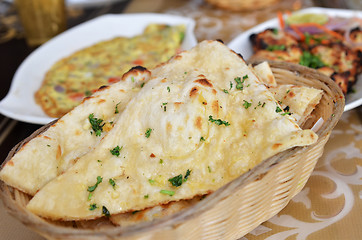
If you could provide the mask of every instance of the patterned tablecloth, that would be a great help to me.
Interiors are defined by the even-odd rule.
[[[289,204],[277,215],[261,225],[242,238],[242,240],[258,240],[262,239],[273,240],[286,239],[290,240],[295,239],[299,240],[342,239],[354,240],[361,239],[362,231],[362,106],[344,113],[340,121],[333,131],[330,139],[325,148],[324,154],[318,162],[312,175],[303,190],[291,200]],[[129,13],[142,12],[160,12],[188,16],[195,19],[197,24],[195,31],[196,36],[199,41],[206,39],[221,39],[226,43],[245,30],[276,16],[277,11],[294,10],[313,6],[312,2],[308,1],[290,0],[283,1],[266,9],[250,12],[231,12],[217,9],[200,0],[175,0],[171,1],[163,0],[133,0],[125,11]],[[2,204],[0,204],[0,228],[2,239],[23,240],[32,239],[36,240],[42,238],[24,227],[17,221],[5,213]]]

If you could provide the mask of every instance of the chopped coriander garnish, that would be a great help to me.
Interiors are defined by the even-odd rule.
[[[202,137],[200,137],[200,141],[205,141],[205,139],[202,135]]]
[[[144,82],[143,83],[142,82],[140,86],[142,89],[145,84],[145,82]]]
[[[165,106],[169,103],[166,102],[164,103],[162,103],[164,111],[166,112],[167,107]],[[162,107],[162,106],[161,105],[161,107]]]
[[[237,86],[236,84],[236,89],[241,90],[243,90],[243,86],[244,88],[243,84],[245,80],[244,75],[242,82],[241,79],[242,78],[238,77],[234,78],[235,82],[236,80]]]
[[[299,64],[305,66],[316,69],[316,68],[320,68],[326,66],[318,56],[314,55],[307,51],[303,51],[303,52],[299,60]]]
[[[284,50],[286,49],[285,45],[268,45],[266,49],[266,50],[271,51],[280,50]]]
[[[148,181],[152,186],[155,182],[155,180],[151,179],[149,179]]]
[[[163,159],[160,159],[159,162],[161,164],[163,164]]]
[[[273,31],[273,34],[277,35],[279,31],[277,30],[279,29],[275,28],[271,31]]]
[[[209,119],[209,121],[218,125],[220,125],[224,124],[225,126],[229,126],[230,124],[226,121],[224,121],[220,119],[213,119],[213,118],[210,114]]]
[[[182,174],[179,174],[179,175],[169,179],[168,180],[173,186],[178,187],[182,185]]]
[[[103,120],[101,119],[95,118],[93,113],[89,115],[88,118],[93,130],[94,131],[96,136],[100,136],[102,131],[103,131],[103,127],[105,124],[104,122],[102,125]]]
[[[105,206],[102,206],[102,214],[107,217],[109,217],[110,216],[110,212],[108,210]]]
[[[93,195],[91,192],[88,194],[88,201],[91,200],[91,199]]]
[[[229,94],[228,90],[224,89],[223,88],[223,92],[227,94]]]
[[[97,162],[103,162],[101,160],[97,160]]]
[[[115,188],[116,184],[114,180],[110,178],[109,181],[110,185],[114,188]]]
[[[278,105],[276,108],[276,112],[278,113],[282,111],[282,110]]]
[[[102,181],[103,178],[99,176],[97,176],[97,181],[93,186],[89,186],[87,189],[88,192],[93,192]]]
[[[148,193],[147,195],[144,195],[144,199],[148,199],[149,197]]]
[[[131,78],[132,82],[135,82],[135,80],[133,76]]]
[[[118,106],[121,102],[120,102],[116,104],[115,109],[115,114],[118,114],[119,113]]]
[[[186,173],[184,177],[184,181],[185,183],[190,175],[191,171],[192,170],[187,169]]]
[[[247,109],[253,104],[248,102],[249,101],[243,100],[244,101],[243,105],[245,109]]]
[[[230,80],[230,89],[228,90],[231,90],[233,86],[233,84]]]
[[[47,144],[47,147],[51,147],[51,145]]]
[[[94,203],[92,204],[90,204],[89,209],[91,211],[95,210],[97,207],[98,206]]]
[[[171,87],[167,86],[167,91],[170,92],[170,88]]]
[[[243,80],[248,79],[248,75],[247,74],[243,76]]]
[[[151,128],[148,128],[145,133],[145,137],[148,138],[150,137],[152,130]]]
[[[115,156],[119,157],[120,153],[121,149],[122,151],[123,146],[121,147],[120,148],[117,144],[117,146],[110,150],[111,154]]]
[[[170,190],[160,190],[160,193],[163,194],[167,195],[172,196],[176,193],[175,192]]]

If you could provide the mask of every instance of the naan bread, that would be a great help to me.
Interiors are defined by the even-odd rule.
[[[0,178],[9,185],[19,189],[26,193],[33,195],[48,182],[60,174],[64,172],[77,161],[79,157],[90,151],[98,145],[101,140],[113,126],[111,122],[115,121],[126,106],[128,102],[141,88],[141,84],[146,82],[150,76],[150,72],[144,68],[136,67],[122,77],[122,81],[100,89],[90,97],[86,98],[83,103],[67,114],[50,127],[48,130],[34,138],[20,149],[18,153],[4,166],[0,173]],[[97,137],[93,130],[89,120],[89,114],[93,114],[95,118],[102,119],[105,124],[103,127],[103,132]]]
[[[323,92],[322,90],[304,86],[297,86],[287,84],[289,85],[279,85],[268,89],[274,94],[274,96],[278,101],[281,106],[281,108],[290,113],[291,115],[296,121],[299,125],[303,124],[319,102],[322,96]]]
[[[269,89],[273,93],[275,98],[281,106],[283,110],[293,117],[299,125],[303,124],[310,115],[313,110],[320,101],[323,91],[315,88],[303,86],[289,85],[291,84],[282,85],[278,85],[276,81],[272,71],[268,63],[265,61],[253,67],[255,73],[259,78]]]
[[[153,70],[149,81],[129,102],[120,116],[115,121],[114,126],[96,147],[78,159],[75,165],[40,189],[27,205],[27,209],[41,216],[52,219],[70,220],[93,219],[106,215],[139,210],[174,201],[193,198],[195,196],[210,193],[249,170],[268,157],[295,146],[303,146],[315,143],[318,137],[312,130],[301,130],[292,117],[284,113],[274,96],[239,56],[218,41],[204,41],[191,50],[177,55],[167,63]]]

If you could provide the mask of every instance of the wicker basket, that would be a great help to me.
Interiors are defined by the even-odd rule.
[[[311,86],[323,90],[324,94],[321,101],[303,127],[310,128],[319,118],[323,118],[324,122],[317,132],[319,139],[316,144],[306,147],[296,147],[278,154],[264,161],[253,169],[219,189],[191,207],[164,218],[127,227],[114,226],[105,218],[89,224],[81,224],[74,222],[54,222],[39,217],[27,211],[25,207],[31,197],[1,182],[0,183],[2,199],[9,213],[17,218],[27,226],[48,239],[120,239],[124,240],[145,239],[230,239],[236,239],[241,237],[276,214],[286,206],[291,198],[301,191],[312,172],[318,159],[322,155],[324,146],[328,139],[332,130],[342,114],[344,107],[344,98],[340,89],[333,81],[314,70],[297,65],[278,62],[269,62],[279,83],[295,83],[300,85]],[[10,153],[6,161],[25,143],[48,127],[48,125],[40,129],[15,147]]]
[[[223,9],[234,11],[239,11],[256,10],[267,7],[271,6],[276,3],[280,1],[278,0],[206,0],[206,2],[210,3],[210,4]]]

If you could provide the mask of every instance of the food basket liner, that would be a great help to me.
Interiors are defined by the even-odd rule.
[[[242,237],[263,222],[280,212],[296,194],[302,190],[313,170],[316,163],[323,153],[324,147],[329,138],[331,132],[341,116],[344,108],[344,98],[340,89],[331,79],[312,69],[294,64],[274,61],[269,62],[278,84],[291,84],[309,86],[325,91],[319,104],[312,113],[310,118],[303,124],[302,128],[311,128],[319,118],[323,118],[324,123],[317,131],[319,138],[315,144],[305,147],[294,147],[265,160],[254,168],[219,189],[194,205],[175,214],[149,222],[145,222],[125,227],[112,225],[108,219],[104,217],[98,220],[79,222],[62,222],[46,220],[28,211],[25,207],[31,197],[18,190],[11,187],[0,181],[0,191],[2,199],[9,213],[18,219],[24,224],[48,239],[120,239],[124,240],[147,239],[236,239]],[[52,122],[44,126],[14,147],[9,154],[3,165],[27,142],[44,131],[55,122]],[[255,64],[259,62],[251,62]]]

